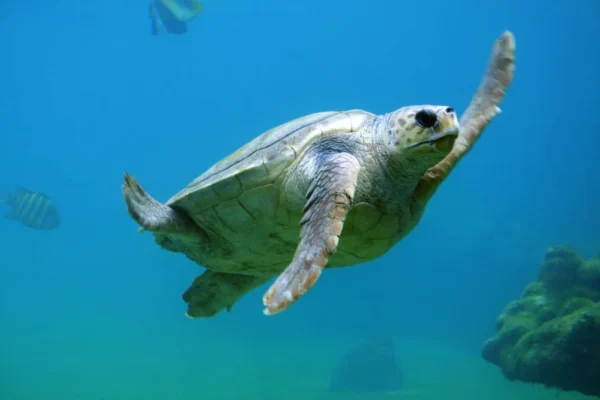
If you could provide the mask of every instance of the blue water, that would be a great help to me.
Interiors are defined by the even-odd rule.
[[[38,232],[10,220],[0,220],[0,399],[197,399],[330,398],[326,391],[329,375],[342,352],[359,339],[379,332],[394,335],[407,384],[402,398],[554,398],[555,392],[507,381],[478,355],[483,341],[494,333],[495,316],[535,277],[547,246],[569,243],[586,257],[600,251],[600,180],[597,176],[599,59],[598,55],[600,4],[597,0],[558,1],[411,1],[205,1],[205,8],[183,36],[151,37],[146,0],[94,2],[2,0],[0,12],[0,190],[20,185],[52,195],[60,207],[63,224],[56,232]],[[409,104],[447,104],[464,111],[478,85],[495,39],[507,28],[515,34],[517,45],[516,73],[499,115],[431,201],[419,226],[384,257],[364,265],[325,272],[315,287],[288,311],[273,317],[263,316],[261,297],[267,285],[245,296],[231,311],[206,320],[187,320],[181,294],[202,270],[183,256],[159,249],[149,234],[141,235],[126,212],[120,189],[124,171],[132,173],[158,200],[164,201],[207,168],[260,133],[283,122],[312,112],[360,108],[381,114]]]

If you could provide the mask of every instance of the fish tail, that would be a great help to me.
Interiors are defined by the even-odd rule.
[[[14,197],[11,193],[4,191],[0,190],[0,204],[5,204],[9,205],[12,204]]]

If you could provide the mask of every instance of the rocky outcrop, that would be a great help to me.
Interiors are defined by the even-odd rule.
[[[567,247],[556,247],[548,250],[540,270],[538,279],[527,286],[519,299],[508,304],[497,319],[495,335],[486,341],[482,351],[483,359],[500,367],[508,379],[540,384],[569,391],[576,391],[588,395],[600,396],[600,256],[586,261],[580,258],[575,251]]]

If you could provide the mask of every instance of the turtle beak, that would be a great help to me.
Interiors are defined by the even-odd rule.
[[[452,149],[457,138],[459,134],[459,129],[452,129],[447,132],[441,134],[436,137],[430,139],[428,144],[440,151],[445,152],[450,152]]]
[[[455,141],[459,134],[459,128],[453,127],[448,129],[431,136],[427,139],[413,144],[407,147],[411,148],[423,145],[427,145],[436,149],[443,152],[449,152],[453,147]]]

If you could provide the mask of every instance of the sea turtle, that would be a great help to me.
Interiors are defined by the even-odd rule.
[[[486,73],[474,98],[459,123],[454,109],[448,106],[407,106],[382,116],[360,110],[315,113],[290,121],[265,132],[210,168],[164,204],[154,199],[126,172],[122,191],[129,214],[140,226],[140,230],[153,232],[157,244],[168,250],[182,253],[206,269],[183,294],[189,318],[209,317],[224,309],[229,309],[243,295],[274,277],[279,276],[263,297],[264,313],[270,315],[283,311],[312,287],[325,267],[341,267],[359,264],[382,256],[417,225],[431,196],[497,113],[514,71],[514,37],[506,31],[496,42]]]

